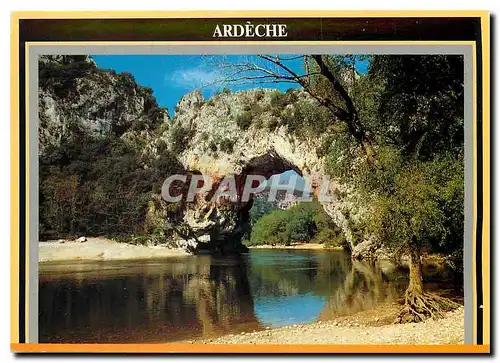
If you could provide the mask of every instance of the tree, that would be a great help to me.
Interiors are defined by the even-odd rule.
[[[421,321],[429,317],[443,317],[442,312],[459,306],[450,300],[425,291],[423,286],[421,252],[423,247],[433,249],[437,246],[454,241],[462,241],[461,236],[450,236],[452,232],[448,222],[455,217],[450,213],[452,209],[459,213],[463,213],[463,162],[448,155],[429,161],[419,161],[407,162],[392,150],[388,151],[384,150],[380,155],[379,163],[385,170],[371,175],[371,183],[378,187],[366,189],[363,194],[369,201],[371,212],[367,222],[368,230],[374,233],[388,246],[407,253],[409,260],[409,284],[405,294],[405,304],[398,318],[398,322]],[[462,248],[460,242],[456,248]]]
[[[364,126],[352,96],[348,90],[356,79],[347,73],[356,74],[355,65],[357,61],[365,59],[365,56],[347,55],[343,56],[313,55],[286,56],[261,54],[256,57],[262,62],[251,60],[239,62],[223,62],[217,65],[223,71],[224,76],[214,82],[230,83],[234,85],[282,83],[291,83],[300,85],[307,93],[330,112],[332,117],[332,123],[341,122],[345,124],[349,133],[361,147],[369,163],[375,162],[375,150],[370,136]],[[304,72],[296,72],[289,63],[302,58],[304,66]]]
[[[289,245],[294,242],[307,242],[314,241],[320,243],[326,243],[332,245],[341,240],[340,236],[341,232],[326,214],[320,204],[316,201],[309,203],[300,203],[286,210],[274,210],[258,219],[253,226],[251,233],[249,244],[253,245],[268,244]]]
[[[454,249],[460,248],[463,210],[463,58],[455,55],[390,55],[369,57],[370,65],[367,74],[356,73],[356,61],[368,58],[351,55],[315,55],[281,56],[259,55],[260,63],[252,60],[222,66],[229,71],[224,81],[240,84],[285,82],[298,84],[323,107],[330,112],[332,124],[340,124],[324,151],[331,174],[343,178],[345,182],[355,186],[361,202],[373,211],[365,226],[366,232],[399,249],[408,252],[410,259],[410,279],[399,321],[420,321],[429,317],[440,317],[444,311],[458,306],[451,301],[424,291],[422,278],[421,249],[424,244],[437,248],[447,245]],[[303,72],[297,72],[289,63],[303,59]],[[360,146],[361,153],[354,152]]]
[[[442,249],[447,250],[462,249],[463,228],[463,60],[459,56],[374,56],[367,76],[374,82],[382,84],[378,105],[371,111],[377,114],[376,123],[380,126],[376,136],[378,145],[378,164],[374,167],[359,168],[354,176],[361,194],[368,200],[372,210],[368,228],[386,243],[408,253],[410,260],[409,284],[405,294],[405,304],[398,318],[398,322],[421,321],[429,317],[442,317],[442,312],[458,307],[455,302],[424,291],[422,275],[421,250],[425,246],[435,250]]]

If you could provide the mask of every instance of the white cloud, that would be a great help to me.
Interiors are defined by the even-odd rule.
[[[189,68],[177,70],[175,72],[165,75],[165,80],[170,83],[174,86],[184,89],[189,90],[201,88],[219,88],[221,85],[216,82],[222,79],[221,73],[215,70],[212,70],[201,67],[197,67],[193,68]]]

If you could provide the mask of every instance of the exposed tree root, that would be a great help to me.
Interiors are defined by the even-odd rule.
[[[405,323],[420,322],[430,318],[439,319],[444,317],[444,312],[450,311],[460,307],[460,304],[456,303],[449,299],[430,293],[425,292],[417,293],[411,291],[407,291],[405,297],[405,303],[403,308],[396,319],[394,323]]]

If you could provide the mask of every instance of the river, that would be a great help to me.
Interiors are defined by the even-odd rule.
[[[151,343],[215,337],[231,333],[238,333],[328,319],[369,309],[381,303],[397,301],[407,285],[406,272],[386,264],[372,264],[351,260],[348,254],[338,251],[316,250],[254,250],[239,257],[193,256],[152,260],[47,262],[39,264],[39,342],[105,343]],[[441,269],[427,268],[426,273],[428,284],[440,282],[447,272]]]

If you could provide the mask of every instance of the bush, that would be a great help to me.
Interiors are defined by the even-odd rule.
[[[250,238],[246,243],[250,245],[270,244],[275,245],[289,245],[295,242],[307,242],[314,241],[317,243],[328,243],[332,245],[343,245],[343,235],[340,229],[336,227],[330,217],[326,214],[321,206],[318,202],[307,202],[298,204],[287,210],[274,210],[257,220],[252,229]]]
[[[61,62],[52,62],[54,61],[45,62],[39,61],[39,86],[44,89],[52,89],[57,97],[63,98],[69,95],[76,87],[76,80],[85,76],[96,69],[94,65],[86,60],[86,56],[65,56]]]
[[[173,153],[178,154],[182,153],[186,148],[188,144],[189,140],[191,140],[194,135],[194,130],[188,127],[184,127],[179,124],[174,125],[176,126],[172,125],[170,136],[171,149]]]
[[[288,105],[296,103],[298,101],[298,97],[294,89],[289,89],[284,93],[277,91],[272,93],[270,99],[271,113],[274,115],[279,116],[281,113]]]
[[[209,149],[213,152],[215,152],[213,153],[217,152],[218,148],[216,143],[214,143],[216,142],[212,140],[209,145]]]
[[[247,130],[253,123],[259,121],[260,117],[263,112],[263,110],[260,104],[252,101],[248,101],[243,107],[243,112],[236,117],[236,123],[240,129]]]
[[[271,244],[272,245],[278,244],[283,245],[290,245],[290,239],[287,233],[288,220],[292,215],[286,211],[280,210],[276,210],[260,219],[255,225],[252,230],[249,245]]]
[[[241,129],[243,130],[247,130],[251,125],[252,121],[252,112],[250,111],[244,111],[244,112],[237,116],[236,121],[237,126]]]
[[[219,146],[221,151],[226,153],[229,154],[233,153],[235,141],[227,138],[224,138],[221,142]]]
[[[40,237],[44,239],[83,234],[91,235],[126,236],[146,233],[145,225],[148,203],[154,194],[160,193],[162,183],[167,176],[183,172],[183,167],[172,154],[165,150],[146,170],[141,163],[141,153],[128,145],[119,138],[104,140],[95,140],[87,138],[77,141],[67,140],[62,146],[48,149],[40,157],[40,213]]]
[[[314,237],[313,242],[323,244],[327,247],[343,247],[347,246],[347,241],[345,238],[344,234],[339,231],[337,231],[327,228],[322,230]]]
[[[273,131],[277,128],[279,124],[279,120],[276,118],[270,118],[266,124],[267,129],[271,131]]]
[[[299,135],[307,133],[315,135],[319,135],[325,132],[330,125],[332,125],[330,112],[324,107],[312,102],[303,100],[295,103],[294,104],[292,109],[288,108],[282,114],[283,122],[287,125],[290,132],[293,132]]]

